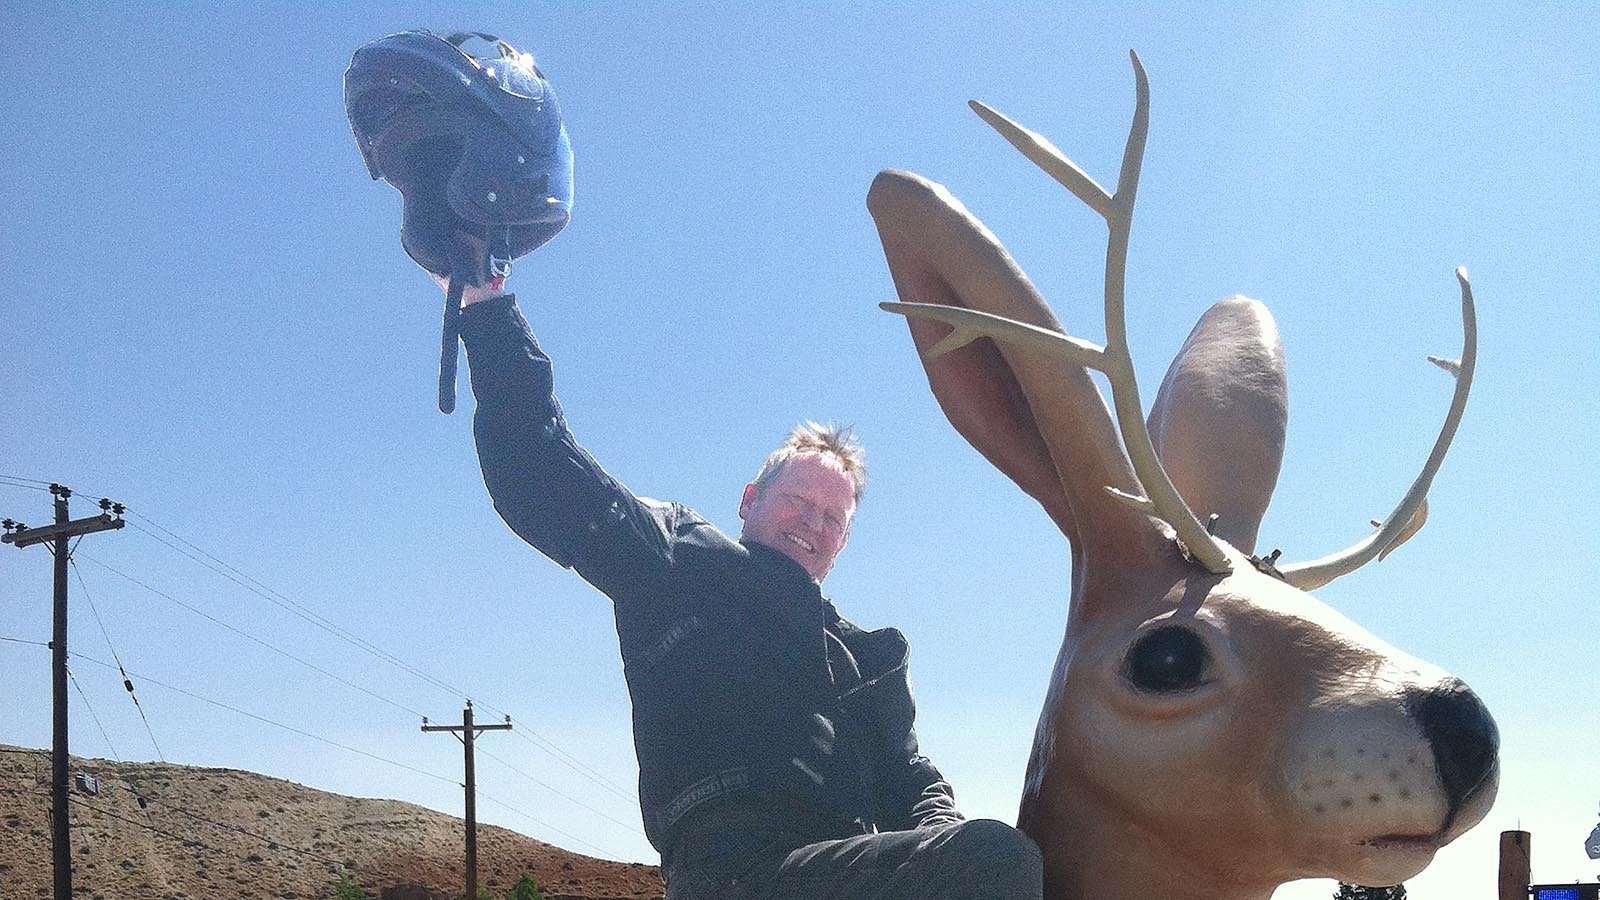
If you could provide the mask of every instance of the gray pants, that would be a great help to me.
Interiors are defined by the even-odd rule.
[[[1026,836],[1000,821],[981,819],[911,831],[884,832],[807,844],[779,856],[756,854],[750,865],[732,865],[730,860],[677,859],[667,866],[666,900],[973,900],[1041,900],[1042,872],[1040,851]]]

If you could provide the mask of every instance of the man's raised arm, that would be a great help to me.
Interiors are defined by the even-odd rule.
[[[484,479],[499,514],[516,533],[559,564],[577,569],[587,580],[614,598],[630,593],[630,583],[646,578],[670,562],[671,506],[643,502],[609,475],[573,437],[554,393],[552,367],[511,295],[490,287],[470,288],[463,299],[461,335],[467,349],[472,389],[478,402],[473,429]]]

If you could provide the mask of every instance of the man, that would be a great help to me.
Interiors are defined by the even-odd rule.
[[[742,534],[737,542],[684,506],[637,497],[603,470],[572,437],[552,390],[552,368],[514,302],[497,281],[463,290],[461,328],[478,406],[473,426],[483,474],[497,511],[520,536],[562,566],[571,567],[613,601],[633,716],[645,830],[662,857],[669,900],[784,898],[1039,898],[1040,853],[1026,837],[998,821],[964,821],[940,772],[918,752],[904,636],[892,628],[865,632],[840,616],[820,587],[847,539],[865,480],[863,453],[848,430],[806,424],[770,456],[739,502]]]

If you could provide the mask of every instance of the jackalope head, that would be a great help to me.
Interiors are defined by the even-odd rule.
[[[1459,269],[1466,346],[1460,360],[1434,360],[1457,378],[1450,413],[1422,473],[1393,513],[1354,548],[1313,562],[1293,565],[1254,556],[1258,528],[1279,473],[1286,421],[1286,381],[1277,327],[1262,304],[1239,296],[1219,302],[1203,315],[1172,364],[1146,423],[1127,346],[1122,298],[1126,251],[1148,120],[1148,82],[1135,54],[1137,105],[1115,193],[1108,193],[1045,140],[977,102],[972,107],[1004,137],[1108,222],[1105,283],[1106,347],[1068,336],[998,240],[943,187],[906,172],[879,173],[867,198],[901,299],[884,307],[906,316],[938,402],[959,433],[1044,507],[1072,545],[1072,594],[1067,626],[1028,765],[1018,824],[1044,852],[1046,896],[1055,900],[1117,900],[1124,897],[1264,899],[1283,881],[1318,876],[1371,885],[1395,884],[1422,871],[1438,849],[1484,818],[1498,783],[1497,731],[1484,706],[1459,679],[1386,645],[1306,593],[1394,548],[1426,517],[1425,495],[1457,427],[1475,367],[1475,327],[1470,285]],[[1101,370],[1113,388],[1109,411],[1087,369]]]

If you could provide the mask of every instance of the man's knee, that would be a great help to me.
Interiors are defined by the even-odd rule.
[[[997,888],[994,896],[1037,897],[1042,889],[1042,859],[1040,851],[1033,841],[1016,829],[1000,821],[989,819],[973,819],[953,827],[946,850],[962,859],[965,873]]]
[[[1012,864],[1039,867],[1041,858],[1039,850],[1032,840],[1013,827],[997,820],[989,819],[971,819],[955,827],[957,832],[952,838],[964,851],[985,859],[1003,860]]]

